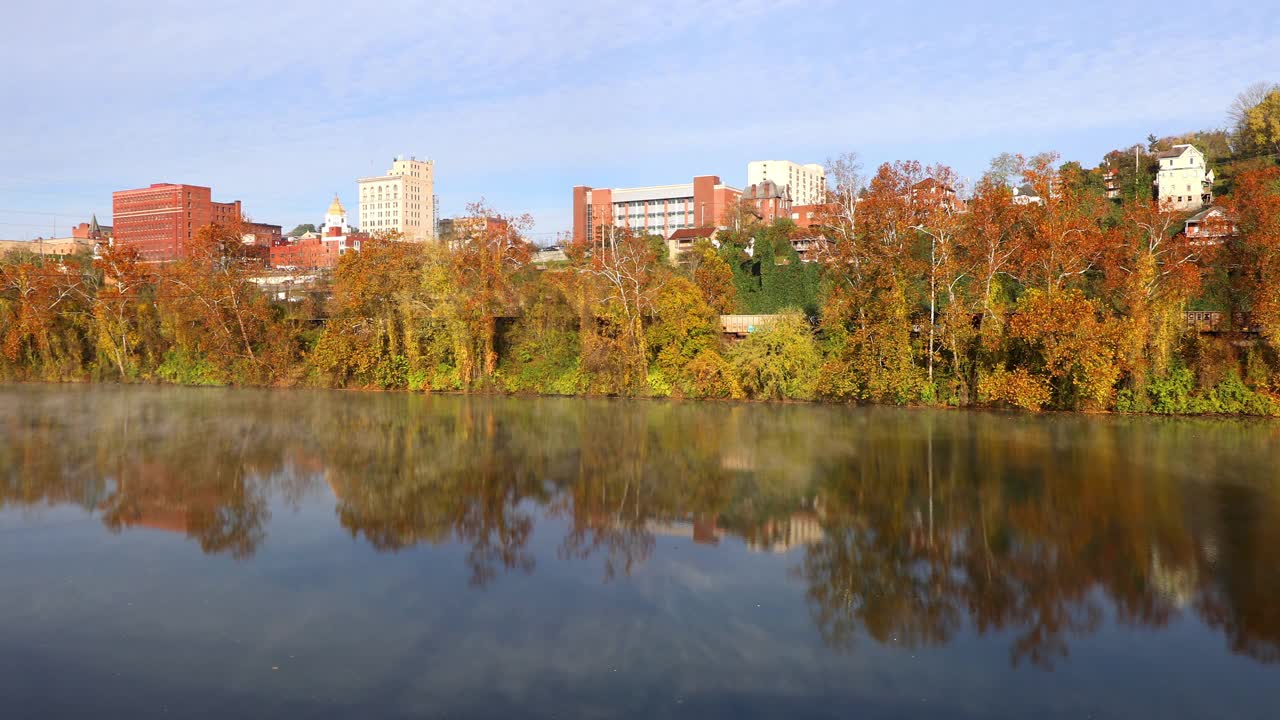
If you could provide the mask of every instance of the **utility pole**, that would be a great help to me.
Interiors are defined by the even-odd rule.
[[[1134,148],[1135,164],[1135,201],[1139,195],[1139,144],[1135,144]]]

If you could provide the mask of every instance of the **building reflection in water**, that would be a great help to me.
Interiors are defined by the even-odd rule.
[[[730,553],[783,555],[805,587],[810,616],[829,646],[851,650],[864,641],[923,647],[948,643],[961,631],[1010,634],[1010,662],[1051,668],[1068,656],[1070,643],[1108,625],[1158,630],[1185,616],[1221,632],[1230,650],[1265,663],[1280,660],[1280,578],[1272,553],[1280,544],[1280,490],[1275,471],[1280,433],[1273,424],[1014,416],[798,406],[717,405],[222,391],[197,395],[134,388],[79,396],[32,389],[0,419],[0,508],[79,505],[116,532],[146,527],[184,535],[208,552],[249,559],[270,537],[272,503],[329,491],[340,527],[382,552],[447,544],[464,546],[473,586],[487,586],[507,572],[536,572],[537,560],[529,541],[540,522],[566,528],[556,554],[563,559],[602,561],[604,580],[622,580],[660,553],[657,538],[682,539]]]

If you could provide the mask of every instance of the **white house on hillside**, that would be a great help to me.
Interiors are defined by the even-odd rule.
[[[1208,169],[1203,153],[1192,145],[1182,144],[1156,154],[1159,165],[1156,181],[1156,196],[1161,205],[1179,209],[1194,209],[1212,203],[1213,172]]]
[[[1018,205],[1039,204],[1044,204],[1043,199],[1033,185],[1027,183],[1013,188],[1013,202]]]

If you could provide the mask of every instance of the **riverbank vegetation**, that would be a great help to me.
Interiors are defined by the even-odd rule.
[[[1230,165],[1230,194],[1216,200],[1222,209],[1189,237],[1183,226],[1191,213],[1157,204],[1139,181],[1134,192],[1108,192],[1106,168],[1090,170],[1043,155],[1032,158],[1003,156],[971,187],[947,167],[900,161],[883,165],[865,181],[852,155],[830,163],[830,201],[808,229],[784,219],[765,225],[744,205],[714,237],[670,258],[664,240],[605,227],[564,248],[566,260],[534,264],[528,218],[500,218],[488,207],[471,208],[478,221],[448,243],[417,244],[377,238],[343,257],[335,270],[295,288],[267,284],[262,268],[246,257],[238,228],[213,225],[198,230],[183,261],[145,265],[125,248],[107,248],[102,257],[43,258],[12,253],[0,263],[0,378],[10,380],[155,382],[740,399],[773,399],[1138,412],[1280,415],[1280,171],[1271,159]],[[768,314],[771,318],[741,339],[722,333],[720,314]],[[1188,311],[1215,311],[1212,328],[1189,321]]]

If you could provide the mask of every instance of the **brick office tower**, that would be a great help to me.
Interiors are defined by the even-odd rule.
[[[573,240],[578,241],[596,236],[600,227],[626,228],[637,233],[659,235],[666,239],[676,231],[689,228],[720,227],[726,210],[740,199],[743,191],[723,184],[718,176],[696,176],[691,183],[633,188],[596,188],[580,186],[573,187]]]
[[[158,183],[146,188],[113,192],[113,225],[114,241],[117,245],[135,248],[144,261],[160,262],[180,259],[185,256],[187,245],[201,227],[213,223],[225,224],[239,222],[242,217],[240,201],[221,203],[211,201],[211,189],[207,187],[167,183]]]

